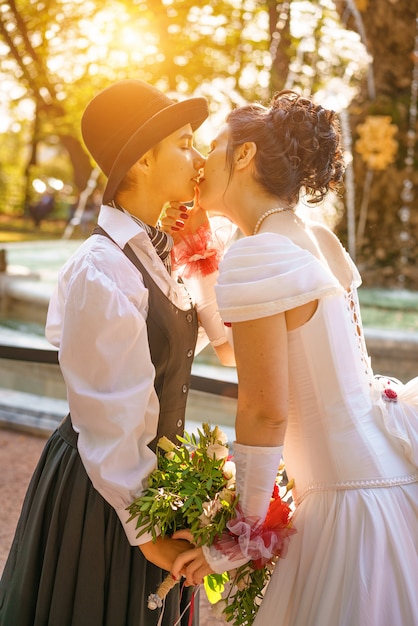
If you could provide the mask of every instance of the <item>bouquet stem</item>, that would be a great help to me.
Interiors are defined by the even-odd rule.
[[[151,611],[162,607],[163,601],[169,592],[178,582],[173,576],[169,573],[160,585],[156,593],[150,594],[148,598],[148,607]]]

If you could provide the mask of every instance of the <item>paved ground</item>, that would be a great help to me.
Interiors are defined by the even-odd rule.
[[[3,570],[28,483],[45,442],[45,438],[24,434],[18,431],[0,428],[0,573]],[[204,593],[202,593],[200,626],[219,626],[223,623],[213,617]]]

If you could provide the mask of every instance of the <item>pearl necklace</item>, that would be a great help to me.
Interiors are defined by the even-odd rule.
[[[266,218],[273,214],[282,212],[287,211],[293,211],[293,209],[289,207],[277,207],[269,210],[262,214],[260,218],[258,220],[254,228],[253,235],[257,234],[262,224]]]

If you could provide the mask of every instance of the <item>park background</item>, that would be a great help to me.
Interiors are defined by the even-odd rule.
[[[45,437],[66,413],[65,391],[57,365],[10,359],[10,350],[21,346],[48,350],[43,333],[48,300],[60,265],[89,234],[97,213],[104,180],[87,153],[80,134],[80,117],[89,99],[114,81],[130,78],[144,79],[174,97],[206,96],[212,113],[196,135],[196,146],[205,154],[211,139],[231,108],[253,100],[267,104],[274,91],[291,88],[338,112],[342,130],[347,171],[343,191],[309,213],[304,205],[299,208],[303,214],[325,222],[339,236],[359,268],[363,281],[360,298],[368,348],[375,371],[405,380],[418,374],[418,198],[417,194],[418,0],[211,0],[207,2],[180,0],[0,0],[0,428],[0,571],[6,558],[23,495]],[[233,438],[234,398],[192,390],[186,420],[189,426],[209,419],[221,424]],[[194,373],[212,379],[235,380],[234,375],[216,367],[210,347],[196,361]],[[203,626],[215,624],[205,611]]]
[[[360,293],[365,327],[412,334],[418,331],[418,198],[417,194],[418,0],[291,0],[286,2],[251,0],[132,0],[1,0],[0,11],[0,272],[10,278],[24,278],[28,275],[44,284],[45,298],[60,263],[89,234],[98,211],[104,180],[95,163],[91,161],[81,138],[80,119],[85,106],[98,91],[118,80],[137,77],[152,83],[174,97],[206,96],[212,113],[196,135],[196,146],[205,154],[215,131],[233,107],[249,101],[267,103],[274,92],[289,87],[338,112],[341,125],[347,167],[343,192],[310,211],[302,203],[301,214],[326,222],[338,235],[359,268],[364,283]],[[3,302],[0,313],[1,324],[11,326],[21,321],[36,323],[26,329],[42,335],[44,319],[37,317],[33,300],[14,310],[8,281],[3,278]],[[31,260],[18,242],[45,242],[45,246],[34,247]],[[62,242],[61,254],[44,252],[53,240]]]
[[[80,135],[80,116],[86,104],[98,91],[119,79],[142,78],[170,94],[182,97],[201,95],[208,97],[211,117],[197,134],[197,145],[204,153],[213,134],[231,108],[248,101],[267,103],[273,92],[290,87],[339,112],[343,135],[347,167],[344,192],[321,208],[319,216],[333,228],[359,266],[365,286],[418,289],[418,232],[416,146],[418,77],[418,0],[291,0],[287,2],[251,0],[213,0],[204,3],[191,0],[32,0],[1,0],[0,7],[0,214],[3,223],[18,218],[12,225],[26,224],[38,232],[46,228],[45,220],[61,220],[61,237],[69,220],[73,219],[65,237],[81,236],[75,230],[95,214],[103,180],[87,153]]]

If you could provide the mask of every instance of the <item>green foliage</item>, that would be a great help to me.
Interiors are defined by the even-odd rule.
[[[225,456],[219,459],[210,455],[211,445],[223,445],[216,442],[216,431],[212,432],[207,424],[203,424],[203,431],[199,430],[199,440],[193,435],[185,433],[184,438],[177,437],[183,445],[177,446],[171,445],[168,451],[159,447],[157,452],[158,466],[150,476],[148,488],[141,497],[129,506],[130,520],[137,518],[138,538],[145,533],[151,533],[155,540],[157,527],[162,535],[170,535],[177,530],[188,528],[191,531],[197,544],[211,544],[224,530],[227,522],[233,515],[237,501],[227,489],[228,479],[222,471],[225,461]],[[216,494],[219,509],[206,525],[202,525],[205,504],[209,505]],[[159,446],[164,445],[168,440],[159,441]]]
[[[270,579],[273,570],[273,566],[267,566],[261,569],[257,570],[252,569],[249,565],[244,565],[237,569],[234,576],[230,580],[230,592],[225,596],[226,605],[223,611],[227,622],[233,622],[235,626],[251,625],[255,618],[263,597],[263,592]]]
[[[131,522],[135,517],[139,536],[149,532],[156,541],[157,534],[170,535],[177,530],[186,528],[190,530],[196,545],[212,545],[226,529],[228,521],[235,517],[238,500],[235,493],[235,476],[227,466],[228,450],[225,434],[217,427],[211,429],[208,424],[203,424],[198,436],[186,434],[178,439],[181,445],[177,446],[165,437],[159,439],[157,453],[158,465],[149,478],[148,489],[128,507]],[[274,560],[265,564],[249,562],[233,571],[207,576],[203,582],[209,601],[221,607],[224,617],[235,626],[250,626],[255,618],[264,588],[271,576]],[[283,464],[278,473],[277,490],[285,471]],[[287,495],[291,488],[290,483],[285,489]],[[277,493],[274,501],[281,502]]]
[[[216,604],[222,600],[222,595],[225,589],[225,585],[230,581],[229,574],[226,572],[220,575],[216,574],[209,576],[204,577],[204,588],[208,599],[211,604]]]

